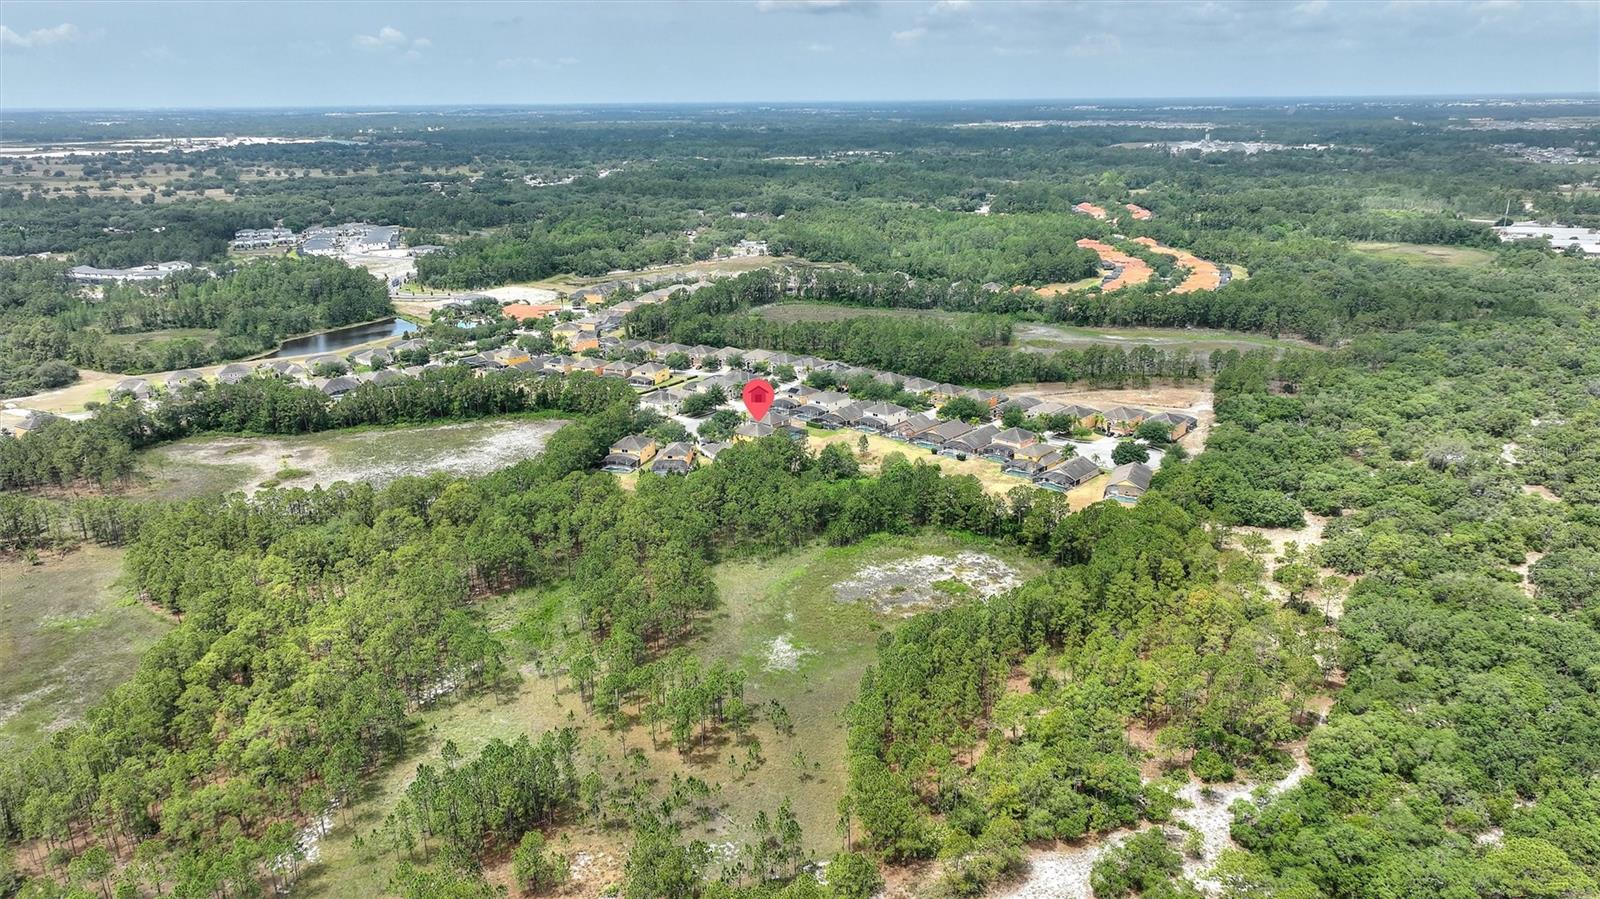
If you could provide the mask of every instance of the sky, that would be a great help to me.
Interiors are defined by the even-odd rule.
[[[0,108],[355,107],[455,104],[534,104],[1316,96],[1577,94],[1600,91],[1600,0],[1295,0],[1198,0],[1194,2],[984,2],[973,0],[724,0],[720,2],[458,3],[412,2],[4,2],[0,4]]]

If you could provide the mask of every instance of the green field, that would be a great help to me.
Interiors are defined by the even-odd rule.
[[[76,720],[134,672],[144,651],[171,627],[168,620],[135,601],[116,586],[123,554],[121,550],[87,546],[61,555],[46,551],[37,566],[20,559],[0,562],[0,754],[23,750]]]
[[[294,891],[299,895],[350,897],[378,895],[394,869],[394,858],[357,849],[354,839],[380,825],[422,763],[438,764],[440,747],[449,739],[468,757],[494,737],[508,739],[569,725],[579,729],[585,740],[584,759],[595,759],[611,781],[661,783],[675,775],[700,777],[718,788],[716,816],[686,834],[714,845],[738,844],[747,836],[756,810],[774,811],[785,795],[791,798],[809,850],[821,858],[838,849],[837,806],[845,785],[843,711],[875,656],[877,636],[903,619],[836,600],[832,586],[866,569],[922,556],[974,551],[995,556],[1025,578],[1043,571],[1041,562],[988,542],[936,535],[876,539],[846,549],[815,545],[769,561],[732,561],[716,567],[720,607],[706,618],[689,647],[707,662],[724,661],[748,672],[745,699],[753,704],[779,701],[793,718],[794,736],[781,735],[764,719],[752,730],[765,762],[747,773],[742,770],[749,747],[719,742],[682,756],[666,743],[655,745],[646,726],[614,733],[589,716],[568,679],[541,671],[534,647],[515,636],[517,622],[558,605],[561,591],[525,592],[493,601],[488,612],[511,649],[509,663],[521,676],[499,693],[478,696],[419,714],[413,754],[375,777],[366,798],[347,815],[342,812]],[[566,827],[552,839],[569,857],[581,851],[597,859],[591,881],[577,891],[592,896],[612,871],[605,861],[626,858],[627,835],[583,825]],[[795,651],[777,658],[794,666],[772,665],[774,640]],[[635,762],[625,763],[623,754],[637,749]],[[505,872],[491,868],[491,877],[501,881]]]
[[[1441,266],[1477,267],[1489,264],[1494,258],[1494,253],[1488,250],[1466,247],[1385,242],[1355,242],[1350,246],[1358,252],[1379,258],[1424,265]]]

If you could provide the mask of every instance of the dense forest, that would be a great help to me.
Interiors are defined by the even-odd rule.
[[[115,284],[105,286],[95,298],[66,279],[66,264],[32,259],[0,262],[0,398],[63,385],[76,378],[75,367],[122,373],[174,370],[240,358],[275,348],[283,337],[380,318],[393,313],[382,281],[327,258],[267,260],[228,268],[214,277],[204,271],[184,272],[153,285]],[[167,335],[173,329],[199,331],[199,335]]]
[[[70,162],[81,183],[17,163],[0,183],[0,254],[59,253],[99,265],[186,258],[216,270],[90,294],[67,284],[64,259],[0,260],[0,394],[69,382],[76,367],[136,373],[242,357],[291,334],[392,314],[380,282],[331,260],[228,261],[224,244],[234,228],[369,218],[447,248],[418,261],[423,283],[450,290],[713,258],[747,238],[793,258],[630,313],[629,337],[786,350],[976,387],[1059,380],[1099,389],[1207,381],[1216,415],[1202,453],[1169,453],[1140,503],[1072,509],[1066,496],[1020,487],[1002,496],[907,453],[864,463],[845,443],[814,451],[780,437],[733,445],[686,477],[621,479],[594,469],[619,436],[683,434],[615,380],[443,371],[328,402],[318,391],[262,377],[98,405],[92,418],[0,440],[0,550],[12,557],[84,542],[123,548],[130,595],[176,620],[126,684],[36,748],[0,756],[0,895],[250,896],[281,887],[301,828],[332,810],[363,809],[368,789],[430,738],[420,724],[429,708],[520,689],[514,641],[538,640],[540,661],[607,736],[645,730],[658,750],[681,755],[797,730],[783,706],[754,701],[747,668],[696,654],[725,609],[717,566],[862,545],[878,535],[985,540],[1040,566],[1019,588],[884,624],[844,720],[837,855],[810,857],[790,796],[772,795],[729,852],[689,836],[714,811],[707,780],[618,777],[564,725],[429,758],[403,785],[391,814],[361,833],[363,857],[394,864],[390,893],[409,898],[497,896],[499,875],[525,895],[556,892],[572,875],[561,836],[584,828],[622,840],[614,891],[627,898],[872,897],[885,883],[938,898],[982,895],[1024,875],[1032,853],[1132,829],[1093,866],[1094,896],[1193,899],[1174,827],[1181,785],[1274,781],[1304,757],[1306,776],[1274,797],[1235,805],[1230,844],[1210,876],[1222,899],[1581,899],[1600,888],[1600,267],[1539,246],[1500,244],[1488,226],[1512,204],[1534,217],[1600,225],[1600,202],[1578,169],[1520,162],[1498,145],[1568,143],[1591,130],[1471,130],[1447,104],[1365,107],[1328,101],[1281,108],[1077,110],[1074,126],[967,127],[987,120],[1060,118],[1056,108],[620,109],[579,122],[461,112],[376,114],[355,127],[291,113],[173,114],[162,129],[261,131],[334,140]],[[495,473],[157,502],[124,497],[146,447],[199,434],[296,434],[538,413],[570,420],[537,456]],[[1236,269],[1219,290],[1175,294],[1172,262],[1152,255],[1156,280],[1117,292],[1034,290],[1097,272],[1077,238],[1149,237]],[[1317,350],[1192,352],[1112,340],[1048,353],[1013,346],[1023,324],[1220,329],[1307,338]],[[1216,139],[1320,143],[1328,148],[1207,154],[1152,148],[1201,116]],[[19,120],[19,139],[114,137],[149,124],[90,130],[63,112]],[[829,321],[791,322],[763,314],[787,300],[839,306]],[[509,324],[459,330],[447,315],[433,327],[456,343],[510,340]],[[160,177],[144,198],[91,195],[85,185]],[[541,602],[508,631],[487,610],[507,595]],[[1073,211],[1085,199],[1112,210],[1104,223]]]

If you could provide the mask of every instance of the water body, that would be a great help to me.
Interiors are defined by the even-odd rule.
[[[404,319],[397,318],[382,321],[343,327],[283,341],[278,349],[264,358],[271,358],[336,352],[372,341],[409,334],[419,330],[417,325]]]

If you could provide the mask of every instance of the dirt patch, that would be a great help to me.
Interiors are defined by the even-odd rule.
[[[1521,488],[1523,493],[1530,495],[1539,497],[1548,501],[1558,503],[1564,501],[1550,489],[1544,485],[1528,484],[1524,484]]]
[[[797,671],[803,658],[816,654],[816,650],[797,646],[792,641],[792,635],[786,633],[774,638],[768,645],[763,669],[767,671],[783,671],[790,672]]]
[[[995,557],[973,551],[964,551],[951,556],[929,555],[867,568],[834,585],[835,598],[842,603],[867,602],[880,611],[907,614],[927,608],[948,605],[966,596],[989,598],[1020,586],[1022,581],[1016,570]]]

